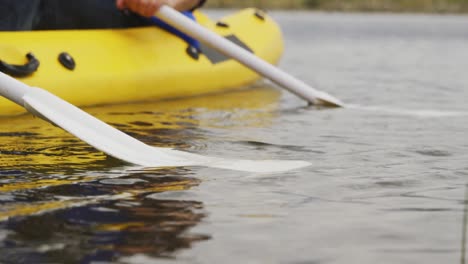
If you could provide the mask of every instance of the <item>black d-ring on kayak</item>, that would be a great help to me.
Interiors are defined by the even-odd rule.
[[[17,65],[9,64],[5,62],[2,60],[0,60],[0,71],[11,76],[16,77],[25,77],[30,75],[35,72],[38,68],[40,64],[40,63],[32,53],[28,53],[26,56],[28,60],[28,62],[24,65]]]
[[[73,71],[75,69],[76,65],[76,64],[73,58],[70,54],[66,52],[63,52],[59,54],[58,59],[59,61],[63,66],[69,70]]]

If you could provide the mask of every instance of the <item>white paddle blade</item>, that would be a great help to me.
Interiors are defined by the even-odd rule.
[[[254,71],[267,78],[305,100],[313,104],[319,104],[336,107],[342,107],[345,105],[340,100],[322,91],[318,91],[305,83],[244,49],[193,21],[167,5],[163,5],[159,10],[156,15],[167,23],[181,31],[218,51],[227,56],[236,60]]]
[[[79,138],[97,149],[111,156],[129,163],[149,167],[201,166],[211,167],[252,172],[275,172],[291,170],[310,165],[308,162],[300,161],[282,161],[278,160],[264,161],[242,160],[232,160],[213,157],[208,157],[167,148],[152,147],[130,136],[92,116],[78,108],[43,89],[37,88],[32,88],[22,97],[25,107],[31,112],[53,123]]]
[[[223,160],[219,160],[209,164],[210,167],[220,168],[224,169],[246,171],[248,172],[265,173],[284,172],[309,166],[311,165],[309,162],[303,161],[273,160],[230,160],[227,159]]]

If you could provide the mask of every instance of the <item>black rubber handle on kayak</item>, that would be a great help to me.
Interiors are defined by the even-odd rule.
[[[39,60],[31,53],[26,54],[28,61],[25,65],[15,65],[9,64],[5,62],[2,60],[0,60],[0,71],[11,76],[16,77],[25,77],[30,75],[35,72],[38,68],[40,64]]]

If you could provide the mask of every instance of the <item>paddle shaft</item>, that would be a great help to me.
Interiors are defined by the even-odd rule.
[[[10,100],[23,107],[24,107],[24,102],[23,98],[26,93],[32,89],[27,85],[1,72],[0,73],[0,95],[5,97]]]
[[[222,37],[184,16],[177,11],[165,5],[163,5],[156,14],[157,17],[186,34],[191,36],[208,45],[227,56],[233,58],[263,76],[307,101],[313,104],[322,104],[340,107],[345,106],[341,101],[324,92],[316,90],[310,86],[251,53],[228,40]]]

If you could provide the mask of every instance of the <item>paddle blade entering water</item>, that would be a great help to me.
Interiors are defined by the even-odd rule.
[[[202,166],[225,169],[242,171],[263,173],[287,171],[312,165],[310,163],[305,161],[289,160],[253,160],[233,159],[214,157],[204,156],[187,152],[165,148],[152,148],[156,151],[162,151],[172,157],[177,157],[178,160],[185,160],[187,165],[198,166]]]
[[[309,162],[303,161],[274,160],[224,160],[222,161],[218,161],[210,164],[211,167],[226,169],[252,172],[265,173],[280,172],[292,170],[312,165]]]
[[[53,123],[79,138],[99,150],[118,159],[134,164],[149,167],[201,166],[253,172],[274,172],[285,171],[295,169],[309,165],[309,162],[299,161],[279,161],[272,160],[268,161],[236,160],[224,159],[216,157],[209,157],[167,148],[152,147],[130,136],[92,116],[71,104],[50,93],[45,90],[38,88],[33,88],[25,94],[23,98],[25,106],[29,111]]]

